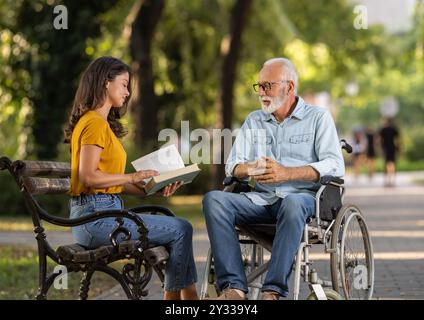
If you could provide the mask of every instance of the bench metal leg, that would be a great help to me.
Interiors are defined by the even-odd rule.
[[[88,293],[91,282],[91,279],[94,273],[94,270],[89,270],[85,272],[81,281],[79,296],[80,300],[86,300],[88,297]]]
[[[47,298],[47,294],[48,288],[46,276],[47,270],[47,264],[46,255],[44,252],[44,248],[40,247],[40,243],[39,245],[39,285],[38,292],[36,296],[37,301],[38,300],[46,300]]]
[[[126,295],[128,299],[134,300],[135,298],[133,293],[127,282],[125,282],[121,274],[116,270],[112,268],[105,266],[97,266],[95,270],[100,271],[112,277],[120,284]]]

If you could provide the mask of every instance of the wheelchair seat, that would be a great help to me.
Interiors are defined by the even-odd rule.
[[[343,179],[333,176],[327,175],[320,178],[320,183],[322,186],[316,195],[319,200],[315,215],[319,217],[319,224],[322,226],[328,226],[328,222],[336,218],[337,213],[342,205],[342,195],[340,191],[344,181]],[[270,224],[257,224],[239,225],[235,227],[239,234],[247,236],[251,239],[256,239],[254,240],[247,240],[251,243],[255,243],[259,244],[270,251],[272,247],[272,243],[276,232],[276,226],[275,222]],[[225,191],[235,193],[246,192],[253,191],[247,181],[239,179],[235,177],[226,177],[223,182],[224,187],[226,188]],[[317,244],[321,242],[317,234],[312,232],[308,236],[311,243]],[[307,218],[306,224],[308,225],[312,222],[314,217]],[[241,242],[246,241],[242,239]]]

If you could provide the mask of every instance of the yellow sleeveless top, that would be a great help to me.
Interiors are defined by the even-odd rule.
[[[77,196],[82,193],[89,194],[105,193],[109,194],[116,193],[121,193],[123,190],[123,186],[117,186],[105,188],[86,188],[79,180],[79,164],[81,148],[82,145],[96,145],[103,149],[101,153],[98,169],[104,173],[117,174],[121,174],[125,173],[126,153],[120,141],[115,135],[111,129],[107,121],[100,116],[96,111],[89,111],[80,118],[75,127],[72,134],[71,143],[71,196]]]

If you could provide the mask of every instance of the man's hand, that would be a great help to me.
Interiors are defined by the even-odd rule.
[[[165,187],[160,191],[156,194],[166,197],[167,197],[171,196],[179,187],[183,185],[183,182],[181,181],[177,182],[176,182]]]
[[[255,161],[247,163],[247,172],[248,176],[256,176],[260,175],[265,174],[267,164],[265,159],[263,158],[262,158]]]
[[[251,176],[263,174],[265,171],[266,164],[266,160],[264,159],[260,159],[258,160],[245,163],[241,163],[237,165],[236,166],[233,172],[233,175],[238,178],[243,179]]]
[[[275,160],[269,157],[263,157],[262,160],[266,161],[266,165],[265,169],[263,173],[258,175],[252,175],[252,177],[256,182],[265,184],[270,183],[280,183],[285,182],[289,180],[289,169],[279,163]]]

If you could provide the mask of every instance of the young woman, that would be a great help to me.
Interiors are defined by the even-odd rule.
[[[159,174],[152,170],[148,170],[125,174],[126,153],[119,139],[127,133],[118,119],[124,114],[131,95],[131,75],[129,67],[116,58],[110,57],[101,57],[91,63],[82,75],[75,97],[68,125],[65,131],[65,141],[71,143],[71,184],[70,215],[72,219],[102,210],[124,208],[120,193],[145,196],[142,180]],[[184,219],[157,215],[141,214],[140,216],[149,230],[148,238],[151,245],[163,245],[169,250],[169,257],[165,271],[165,286],[164,299],[198,299],[195,284],[197,277],[192,246],[192,225]],[[115,218],[107,218],[73,228],[73,236],[78,243],[88,248],[92,248],[110,244],[109,235],[116,225]],[[125,218],[125,225],[131,232],[133,239],[139,238],[136,224]],[[180,184],[176,183],[163,188],[161,194],[167,197],[173,194]]]

